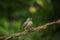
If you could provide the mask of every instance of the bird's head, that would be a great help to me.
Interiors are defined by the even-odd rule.
[[[32,21],[32,18],[28,18],[27,21]]]

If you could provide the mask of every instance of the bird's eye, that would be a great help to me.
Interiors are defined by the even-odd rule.
[[[32,21],[32,19],[29,20]]]

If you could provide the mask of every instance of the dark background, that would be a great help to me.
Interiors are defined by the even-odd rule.
[[[30,17],[33,19],[33,23],[32,27],[36,27],[40,25],[42,25],[49,22],[55,21],[59,19],[60,19],[60,1],[58,0],[0,0],[0,36],[7,35],[15,33],[22,32],[23,30],[22,26],[25,20]],[[46,29],[39,32],[37,32],[31,33],[21,38],[14,38],[10,40],[60,40],[60,25],[58,24],[56,25],[54,25],[50,26]]]

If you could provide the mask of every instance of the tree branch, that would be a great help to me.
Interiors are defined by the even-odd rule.
[[[59,20],[48,23],[45,24],[41,26],[39,26],[35,28],[31,28],[28,30],[23,31],[23,32],[12,34],[8,36],[7,36],[2,37],[4,38],[0,37],[1,40],[6,40],[10,39],[14,37],[21,37],[26,35],[32,32],[35,32],[45,29],[50,25],[56,24],[60,23],[60,18]]]

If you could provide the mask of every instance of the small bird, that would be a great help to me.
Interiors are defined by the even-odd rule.
[[[28,19],[24,22],[23,26],[25,30],[29,30],[32,24],[32,18],[26,18]]]

